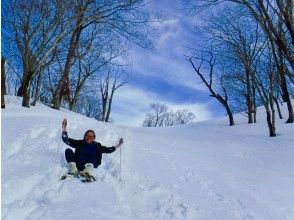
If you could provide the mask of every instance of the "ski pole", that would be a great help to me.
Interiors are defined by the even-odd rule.
[[[61,140],[60,138],[59,142],[56,154],[56,158],[55,162],[58,162],[57,156],[58,156],[60,150]]]
[[[56,154],[58,155],[60,151],[61,142],[61,138],[59,138],[59,142]],[[61,133],[63,134],[64,123],[63,125],[64,121],[62,124],[62,129]],[[57,161],[58,159],[57,158],[59,157],[56,157],[56,161],[54,162],[59,162]],[[65,124],[65,126],[66,126],[66,125]]]
[[[122,151],[122,147],[120,147],[120,176],[119,181],[121,181],[121,174],[122,170],[121,165]]]
[[[66,131],[67,121],[67,120],[65,117],[62,123],[62,130],[61,133],[63,137],[63,131]],[[58,155],[60,151],[61,141],[62,137],[63,138],[62,136],[59,140],[59,142],[56,154]],[[62,158],[59,159],[62,160]],[[58,158],[57,156],[56,158]],[[58,162],[57,160],[56,162]]]

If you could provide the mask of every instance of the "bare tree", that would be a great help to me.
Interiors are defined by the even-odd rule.
[[[112,105],[115,92],[121,87],[127,83],[127,74],[122,70],[115,70],[115,68],[108,68],[108,69],[105,74],[101,77],[99,87],[101,99],[101,107],[102,111],[100,120],[105,122],[109,122],[111,110],[112,110]]]
[[[228,62],[223,64],[223,68],[225,69],[222,74],[222,78],[224,79],[225,85],[227,92],[230,96],[231,109],[235,112],[241,112],[245,114],[248,119],[248,123],[252,123],[252,122],[256,123],[257,107],[258,104],[256,99],[255,88],[253,82],[251,78],[246,77],[246,73],[242,67],[237,63],[231,60],[232,64]],[[251,82],[250,89],[248,89],[247,82]],[[250,90],[250,96],[247,95]],[[250,111],[247,110],[250,109]]]
[[[291,102],[291,98],[289,92],[287,80],[286,76],[288,71],[287,64],[285,63],[285,59],[282,54],[282,51],[274,45],[272,41],[270,41],[272,56],[273,54],[273,59],[277,68],[277,70],[279,74],[279,83],[283,101],[286,102],[288,110],[288,118],[286,122],[287,123],[294,123],[294,112],[293,107]],[[276,103],[279,111],[279,115],[281,116],[280,110],[279,107],[277,100],[275,100]]]
[[[188,111],[187,109],[179,110],[175,112],[173,111],[169,111],[167,105],[163,103],[151,103],[150,106],[150,111],[152,112],[148,112],[145,116],[145,118],[142,126],[147,127],[158,127],[169,126],[186,124],[187,123],[192,122],[195,117],[193,113]]]
[[[269,39],[282,51],[283,55],[294,70],[294,27],[293,4],[294,6],[293,0],[276,0],[270,1],[254,0],[250,1],[246,0],[187,0],[188,4],[187,11],[190,13],[197,13],[204,10],[211,6],[221,4],[225,2],[230,2],[235,3],[247,9],[251,15],[259,24]],[[286,33],[284,35],[280,30],[280,21],[286,29]]]
[[[211,17],[210,21],[207,27],[213,38],[216,44],[217,52],[224,56],[229,57],[230,61],[240,65],[244,73],[244,77],[242,77],[242,81],[244,82],[246,87],[245,91],[248,119],[248,123],[254,123],[256,116],[255,89],[253,82],[254,69],[257,62],[266,42],[262,35],[262,31],[256,22],[244,15],[244,10],[225,9],[216,17]]]
[[[278,84],[278,74],[276,74],[276,67],[274,64],[273,59],[271,54],[270,53],[267,61],[261,71],[257,71],[254,75],[254,82],[256,86],[259,96],[265,108],[266,112],[267,121],[269,132],[269,136],[272,137],[276,136],[275,115],[274,98],[275,100],[275,91]],[[265,74],[262,74],[263,70],[267,70]]]
[[[92,90],[87,90],[83,92],[81,95],[81,97],[77,102],[75,110],[77,112],[91,118],[95,118],[96,120],[100,120],[101,116],[101,102],[100,98],[92,95],[90,94],[96,92]]]
[[[278,112],[279,118],[282,119],[283,119],[283,116],[281,111],[280,104],[279,95],[276,93],[274,96],[274,101],[276,105]]]
[[[144,127],[160,127],[164,126],[166,118],[168,117],[168,108],[166,104],[156,103],[151,103],[150,106],[151,112],[147,113],[144,121],[143,124]]]
[[[256,115],[256,106],[262,104],[265,108],[270,136],[276,136],[275,115],[275,108],[278,109],[279,117],[282,118],[280,107],[279,97],[281,96],[287,104],[289,116],[287,122],[293,122],[293,110],[289,93],[290,86],[288,85],[289,81],[294,82],[293,78],[294,56],[294,40],[293,0],[286,1],[281,1],[277,0],[269,1],[254,0],[250,1],[244,0],[188,0],[189,4],[187,10],[190,14],[201,12],[211,6],[225,3],[225,8],[221,7],[221,13],[217,12],[218,16],[210,17],[208,24],[205,28],[210,33],[209,37],[216,43],[218,57],[226,60],[221,64],[219,68],[225,68],[225,74],[220,74],[220,78],[224,76],[226,81],[235,81],[230,87],[226,86],[233,102],[243,102],[245,96],[249,117],[248,122],[255,121]],[[206,79],[202,77],[203,82]]]
[[[83,43],[83,47],[79,47],[76,58],[77,60],[76,64],[72,70],[76,70],[71,74],[70,83],[71,97],[70,95],[69,109],[73,111],[78,100],[80,94],[87,81],[93,81],[93,78],[101,78],[100,74],[103,75],[103,67],[110,66],[112,65],[112,61],[121,56],[126,51],[120,46],[115,46],[120,43],[112,40],[114,39],[100,38],[97,39],[97,36],[93,35],[92,41],[87,41]]]
[[[143,4],[144,0],[135,0],[131,1],[127,0],[107,0],[103,1],[93,0],[80,0],[74,5],[75,11],[74,24],[72,28],[73,30],[67,50],[66,60],[61,75],[61,77],[54,92],[52,103],[55,109],[59,109],[62,101],[63,95],[67,93],[71,69],[75,60],[77,49],[79,47],[82,34],[88,29],[98,25],[98,29],[102,30],[101,34],[105,34],[109,37],[124,37],[128,40],[139,44],[144,45],[146,37],[141,33],[146,30],[148,19],[141,16],[142,14],[139,9]]]
[[[43,69],[51,63],[53,52],[66,34],[66,31],[62,25],[64,24],[64,17],[63,17],[65,10],[64,4],[58,0],[53,1],[45,0],[40,1],[34,0],[29,1],[13,0],[10,3],[10,9],[13,15],[11,18],[7,18],[8,24],[12,27],[14,34],[12,39],[15,43],[18,49],[22,64],[23,75],[21,85],[18,91],[18,96],[23,96],[23,100],[22,105],[25,107],[29,107],[30,93],[31,83],[34,77],[40,73]]]
[[[206,54],[201,56],[202,57],[192,57],[188,58],[188,59],[192,66],[195,72],[200,78],[204,84],[208,89],[210,93],[210,96],[217,99],[225,109],[229,118],[229,125],[232,126],[234,125],[234,120],[232,111],[229,105],[228,98],[228,94],[224,84],[224,78],[221,76],[219,80],[219,84],[221,88],[223,95],[219,94],[215,89],[213,86],[213,78],[215,75],[215,71],[216,59],[211,47],[211,49],[207,55]],[[208,79],[207,80],[205,76],[202,69],[204,64],[206,64],[209,71],[208,75]],[[197,68],[193,61],[193,59],[197,60],[200,62]]]
[[[165,125],[167,126],[174,125],[181,125],[186,124],[193,121],[195,117],[195,115],[191,112],[188,111],[188,109],[182,109],[184,110],[179,110],[175,112],[171,111],[168,115]]]
[[[145,116],[145,118],[142,125],[144,127],[157,127],[155,126],[154,126],[155,116],[156,118],[155,114],[151,113],[147,113]]]

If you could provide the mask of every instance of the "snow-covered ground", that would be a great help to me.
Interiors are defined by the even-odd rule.
[[[274,138],[268,137],[264,114],[259,113],[258,123],[249,125],[241,115],[236,116],[237,126],[228,127],[226,118],[183,126],[160,128],[131,128],[102,123],[65,110],[57,111],[40,104],[29,109],[21,107],[21,100],[15,97],[6,97],[8,101],[7,108],[2,111],[2,219],[12,220],[31,219],[100,219],[105,220],[118,219],[122,220],[187,219],[214,219],[218,220],[253,219],[276,220],[285,219],[294,220],[294,124],[285,124],[283,119],[277,122],[278,136]],[[85,131],[90,128],[96,131],[98,141],[107,146],[115,145],[121,136],[126,141],[122,147],[122,179],[120,182],[120,151],[104,155],[102,165],[96,170],[97,182],[85,184],[76,179],[60,181],[60,176],[68,169],[63,153],[67,146],[61,140],[61,122],[65,116],[68,120],[68,128],[69,136],[76,139],[81,139]]]

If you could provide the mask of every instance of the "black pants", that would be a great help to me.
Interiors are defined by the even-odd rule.
[[[72,149],[67,148],[65,151],[65,156],[66,160],[68,163],[72,162],[76,162],[76,163],[78,170],[83,170],[85,168],[85,164],[87,164],[80,161],[79,162],[76,158],[76,156]],[[98,166],[97,164],[93,163],[94,168],[97,168]]]

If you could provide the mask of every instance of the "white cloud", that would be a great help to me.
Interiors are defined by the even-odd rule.
[[[117,93],[115,97],[113,108],[112,117],[114,119],[114,123],[118,124],[134,126],[140,126],[144,119],[145,114],[148,110],[149,103],[153,102],[157,102],[161,100],[161,99],[157,94],[145,91],[137,87],[127,85],[121,88]]]
[[[164,50],[169,48],[171,43],[181,37],[181,33],[180,30],[181,28],[178,19],[172,18],[171,19],[162,21],[161,23],[157,25],[157,35],[158,35],[154,40],[155,48],[157,51]]]
[[[164,53],[159,53],[136,50],[131,56],[133,57],[133,65],[132,69],[134,74],[139,74],[146,75],[162,79],[163,80],[172,85],[188,87],[197,90],[206,91],[206,88],[202,84],[198,83],[199,79],[193,71],[192,66],[184,58],[184,53],[182,56],[178,57],[171,56],[168,52]]]
[[[207,90],[203,84],[199,83],[199,79],[196,75],[189,61],[185,60],[185,55],[191,54],[190,53],[187,48],[188,42],[191,42],[195,38],[194,34],[191,34],[191,28],[193,25],[192,18],[185,16],[176,9],[176,3],[171,4],[168,0],[163,5],[158,3],[157,1],[152,1],[151,7],[158,8],[164,12],[165,19],[160,22],[154,22],[152,25],[154,30],[150,36],[153,39],[154,47],[152,51],[144,49],[140,47],[134,46],[130,49],[129,57],[133,64],[131,68],[133,74],[141,74],[150,78],[159,78],[167,83],[176,87],[177,86],[187,87],[196,91],[205,91]]]
[[[177,25],[178,21],[178,19],[174,18],[170,18],[172,19],[165,19],[159,22],[155,22],[151,24],[151,27],[159,30],[165,28],[169,26],[172,26]]]
[[[170,110],[174,110],[187,109],[195,114],[196,117],[194,121],[201,121],[209,119],[213,117],[212,113],[209,109],[208,104],[196,103],[180,103],[168,102],[165,98],[154,93],[143,90],[141,88],[129,85],[126,86],[117,91],[114,101],[113,109],[111,117],[114,119],[114,123],[117,124],[132,126],[141,126],[145,116],[149,109],[149,104],[154,102],[165,103],[169,106]]]

